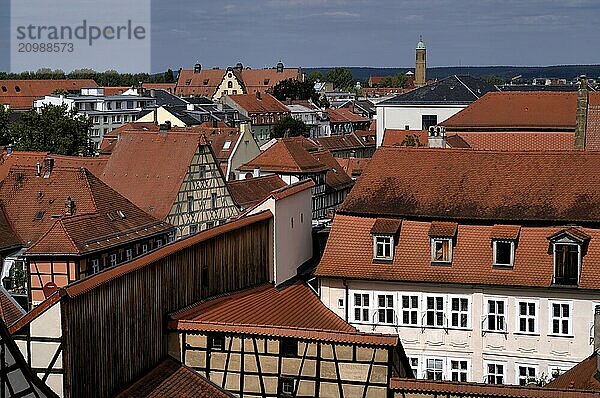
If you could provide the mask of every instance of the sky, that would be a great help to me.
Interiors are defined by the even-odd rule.
[[[152,71],[157,72],[168,69],[190,68],[198,61],[205,68],[230,66],[238,62],[251,67],[271,67],[281,60],[287,66],[313,67],[342,66],[409,67],[414,66],[414,48],[421,34],[427,46],[428,66],[452,66],[511,65],[528,66],[570,64],[600,64],[599,35],[600,0],[152,0]],[[6,16],[0,6],[0,46],[7,41]],[[0,56],[0,70],[5,70],[6,66]],[[0,0],[0,5],[9,0]]]

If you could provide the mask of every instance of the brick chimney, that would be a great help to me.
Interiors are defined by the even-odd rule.
[[[575,143],[574,148],[580,150],[584,150],[586,145],[586,132],[587,118],[588,96],[587,79],[585,75],[581,75],[579,79],[580,86],[578,91],[577,100],[576,120]]]

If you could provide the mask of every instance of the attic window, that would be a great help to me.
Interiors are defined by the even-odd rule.
[[[120,210],[117,210],[117,212],[118,216],[122,219],[125,219],[126,218],[124,212]]]
[[[554,283],[560,285],[568,285],[570,286],[578,284],[585,244],[592,238],[582,230],[575,227],[570,227],[560,231],[549,237],[554,259]]]
[[[15,86],[15,90],[16,92],[20,92],[21,90],[21,88],[19,86]]]
[[[270,81],[270,79],[265,79],[264,81],[264,85],[268,85]]]
[[[6,86],[2,86],[2,88],[1,86],[2,92],[7,92],[7,87]]]
[[[35,216],[35,220],[42,220],[45,213],[44,211],[38,211]]]
[[[187,79],[185,82],[185,85],[188,86],[191,84],[191,79]]]
[[[494,266],[512,267],[514,262],[514,252],[515,242],[507,240],[493,240],[493,262]]]
[[[375,235],[373,239],[374,241],[374,251],[373,258],[376,260],[386,260],[390,261],[393,260],[393,251],[394,241],[393,236],[389,235]]]
[[[224,144],[223,149],[227,150],[229,149],[231,145],[231,141],[226,141]]]
[[[209,81],[209,79],[204,79],[203,81],[203,85],[206,85],[204,86],[208,85]]]
[[[452,263],[452,238],[441,238],[431,238],[431,263]]]

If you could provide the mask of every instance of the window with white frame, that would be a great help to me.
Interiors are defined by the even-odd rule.
[[[92,259],[91,262],[92,273],[98,273],[100,270],[99,259]]]
[[[412,294],[402,294],[400,299],[401,305],[401,323],[404,325],[418,325],[419,321],[419,296]]]
[[[438,263],[450,263],[452,260],[452,238],[431,238],[431,261]]]
[[[390,235],[375,235],[373,239],[374,239],[374,259],[381,260],[393,260],[393,249],[392,251],[393,243],[393,237]]]
[[[469,371],[468,360],[464,359],[450,359],[450,380],[455,381],[463,382],[467,382],[469,378],[468,373]]]
[[[460,328],[469,328],[470,324],[469,297],[452,297],[451,295],[450,299],[450,321],[451,327]]]
[[[507,330],[506,317],[506,307],[507,307],[505,299],[487,299],[486,302],[487,311],[486,318],[486,330],[489,331],[500,332],[504,332]]]
[[[549,334],[556,335],[562,335],[567,336],[572,335],[572,303],[563,301],[549,301],[549,315],[550,321],[549,330]]]
[[[366,293],[354,293],[354,321],[359,322],[369,322],[370,318],[369,314],[370,312],[370,295]]]
[[[493,240],[493,261],[495,266],[513,266],[514,260],[514,241],[504,240]]]
[[[444,359],[438,358],[427,358],[426,363],[425,378],[429,380],[443,380],[444,364]]]
[[[142,244],[142,253],[147,253],[148,251],[148,245],[146,244]]]
[[[491,384],[504,384],[506,377],[506,364],[497,362],[485,362],[485,379],[486,383]]]
[[[569,366],[561,365],[549,365],[548,368],[548,373],[549,381],[559,376],[569,370],[570,368]]]
[[[537,317],[538,313],[538,302],[533,300],[517,300],[517,332],[522,333],[538,333]]]
[[[380,323],[393,324],[395,323],[394,298],[394,294],[377,294],[377,301],[378,309],[377,307],[378,321]]]
[[[516,365],[516,380],[520,386],[524,386],[528,384],[536,381],[538,376],[538,367],[534,365]]]
[[[110,257],[110,265],[113,266],[117,264],[117,254],[111,254]]]
[[[133,257],[133,250],[131,249],[126,249],[125,254],[126,260],[128,261],[132,259]]]
[[[445,316],[444,301],[444,296],[426,296],[425,301],[426,305],[425,322],[426,326],[443,327],[445,324],[444,320]]]
[[[419,357],[409,357],[409,361],[413,374],[415,378],[421,378],[420,368],[419,363],[420,365]]]

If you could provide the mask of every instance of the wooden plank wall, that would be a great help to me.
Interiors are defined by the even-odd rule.
[[[65,397],[102,397],[113,396],[154,366],[167,355],[166,314],[182,308],[209,296],[243,288],[268,281],[269,247],[269,220],[263,220],[221,235],[174,253],[145,267],[103,284],[89,292],[63,301],[63,329],[65,382]]]

